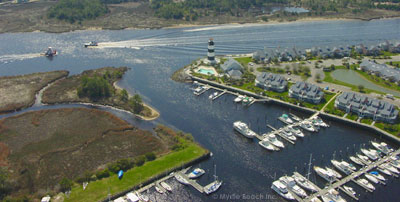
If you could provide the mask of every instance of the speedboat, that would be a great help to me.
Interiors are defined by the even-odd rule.
[[[175,175],[175,179],[182,184],[187,185],[189,185],[189,182],[184,178],[180,175]]]
[[[313,167],[313,168],[317,174],[329,182],[331,182],[336,179],[336,175],[331,172],[320,167],[316,166]]]
[[[280,149],[276,147],[271,143],[271,142],[266,139],[265,139],[261,141],[259,141],[259,145],[268,150],[273,151],[277,151]]]
[[[380,174],[376,171],[372,171],[369,173],[379,180],[384,181],[386,181],[386,178]]]
[[[246,123],[239,121],[237,121],[233,123],[233,128],[237,131],[244,136],[248,138],[253,138],[255,135],[256,137],[256,133],[249,128]]]
[[[57,51],[51,47],[47,47],[49,48],[44,52],[44,56],[48,57],[52,57],[57,55]]]
[[[362,184],[366,187],[372,190],[375,190],[375,187],[367,180],[363,178],[361,178],[356,181],[361,184]]]
[[[309,131],[310,132],[316,132],[316,130],[313,126],[309,121],[305,121],[301,122],[299,126],[305,130]]]
[[[304,134],[303,133],[299,128],[291,126],[288,126],[289,131],[293,134],[298,137],[304,137]]]
[[[287,129],[283,129],[279,131],[281,135],[289,139],[290,140],[295,141],[298,139]]]
[[[379,151],[385,154],[386,155],[387,155],[392,152],[391,150],[385,142],[378,143],[373,141],[371,141],[372,146],[373,146]]]
[[[366,165],[368,165],[372,163],[367,156],[361,155],[362,154],[357,154],[357,157],[362,161],[364,161],[362,162]]]
[[[212,93],[210,96],[209,94],[209,99],[214,99],[217,95],[218,97],[218,92],[216,92]]]
[[[205,172],[204,170],[200,168],[198,168],[194,169],[190,174],[189,172],[188,176],[190,179],[194,179],[199,177],[203,175]]]
[[[400,174],[400,173],[397,168],[396,168],[392,166],[388,163],[387,163],[380,165],[392,173],[396,174]]]
[[[316,192],[318,191],[316,187],[307,181],[304,177],[298,175],[294,175],[291,177],[293,177],[297,184],[298,184],[302,187],[312,192]]]
[[[346,200],[341,197],[338,192],[339,191],[337,191],[333,189],[332,189],[328,191],[329,192],[322,196],[321,196],[324,202],[346,202]]]
[[[284,148],[284,144],[280,141],[278,140],[274,134],[271,134],[267,136],[266,139],[268,139],[273,145],[278,147],[280,148]]]
[[[204,191],[206,194],[210,194],[218,190],[222,184],[222,181],[219,181],[217,180],[215,181],[209,185],[208,184],[205,188],[204,186]]]
[[[367,173],[365,173],[364,176],[370,181],[376,184],[380,183],[379,182],[379,180],[372,175]]]
[[[343,189],[350,193],[354,196],[356,196],[356,193],[352,187],[347,186],[343,185]]]
[[[165,193],[164,190],[160,189],[156,184],[155,189],[158,193],[163,194]]]
[[[288,192],[287,188],[283,183],[278,180],[272,183],[271,189],[278,193],[279,195],[288,200],[294,200],[294,199],[293,195],[289,192]]]
[[[172,189],[170,185],[163,181],[159,184],[164,188],[164,189],[170,192],[172,192]]]
[[[286,187],[297,195],[304,198],[308,196],[307,195],[305,191],[297,185],[295,181],[292,177],[288,176],[283,176],[278,179],[286,186]]]
[[[86,48],[91,47],[98,46],[98,43],[94,41],[90,41],[92,42],[85,43],[84,46]]]
[[[234,99],[234,102],[238,103],[242,101],[244,98],[244,96],[240,95]]]
[[[358,158],[354,156],[351,156],[349,157],[351,161],[361,166],[364,166],[364,163]]]
[[[340,162],[335,160],[331,160],[331,162],[335,168],[336,167],[339,170],[347,175],[350,175],[353,171],[351,169]]]
[[[325,169],[329,172],[333,173],[335,177],[339,179],[342,178],[342,175],[336,171],[328,167],[325,167]]]
[[[378,159],[379,157],[379,155],[377,151],[372,149],[366,150],[368,149],[361,149],[362,154],[363,153],[369,158],[374,161]]]
[[[283,114],[277,119],[287,124],[293,124],[293,120],[291,119],[290,118],[287,114]]]

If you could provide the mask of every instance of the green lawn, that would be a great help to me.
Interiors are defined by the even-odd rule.
[[[333,100],[332,102],[328,104],[326,108],[323,110],[327,113],[328,113],[342,117],[345,113],[345,112],[340,110],[336,108],[335,109],[334,102]]]
[[[82,201],[98,201],[103,199],[107,197],[109,190],[111,194],[115,194],[121,192],[130,188],[137,185],[145,180],[169,170],[180,166],[184,163],[195,159],[207,153],[205,149],[194,143],[188,143],[188,146],[184,149],[179,151],[173,152],[164,156],[160,157],[153,161],[147,162],[143,165],[139,167],[135,167],[128,171],[124,173],[124,177],[120,180],[118,178],[115,174],[107,178],[89,183],[88,187],[84,190],[82,189],[82,185],[75,185],[72,189],[70,197],[64,201],[72,201],[77,202]]]
[[[355,121],[358,119],[358,115],[353,113],[349,113],[346,117],[348,119]]]
[[[390,62],[386,62],[386,64],[390,65],[395,66],[395,67],[400,65],[400,61],[394,61]]]
[[[362,118],[361,121],[361,123],[364,123],[370,125],[372,124],[373,120],[368,118]]]
[[[378,122],[373,125],[387,132],[396,136],[399,136],[400,134],[400,125],[399,123],[395,124],[390,124]]]
[[[238,58],[233,58],[244,66],[247,67],[248,63],[252,61],[252,57],[242,57]]]
[[[397,53],[393,53],[386,51],[381,51],[382,56],[395,56],[400,54]]]

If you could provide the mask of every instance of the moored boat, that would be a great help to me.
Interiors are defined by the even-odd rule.
[[[284,145],[281,141],[280,142],[274,134],[271,134],[267,136],[266,139],[271,142],[274,146],[281,148],[284,148]]]
[[[361,178],[357,180],[358,183],[363,184],[363,185],[371,190],[375,190],[375,187],[367,180],[363,178]]]
[[[244,136],[248,138],[253,138],[255,135],[256,137],[256,133],[249,128],[246,123],[239,121],[237,121],[233,123],[233,128],[237,131]]]
[[[288,176],[283,176],[278,179],[287,187],[287,188],[297,195],[303,198],[307,197],[307,195],[305,191],[297,185],[295,181],[292,177]]]
[[[294,175],[292,176],[293,178],[296,182],[300,186],[312,192],[316,192],[318,191],[317,188],[307,181],[304,177],[298,175]]]
[[[335,177],[339,179],[342,178],[342,175],[336,171],[328,167],[325,167],[325,169],[329,172],[333,173]]]
[[[348,192],[354,196],[356,196],[356,193],[352,187],[347,186],[343,185],[343,189],[344,189]]]
[[[378,159],[379,157],[379,155],[377,151],[372,149],[361,149],[361,152],[369,158],[374,161]]]
[[[190,179],[194,179],[199,177],[203,175],[205,172],[204,170],[200,168],[198,168],[194,169],[190,174],[189,172],[188,176]]]
[[[351,156],[349,157],[351,161],[361,166],[362,166],[366,165],[358,158],[354,156]]]
[[[380,183],[379,182],[379,180],[372,175],[367,173],[365,173],[364,176],[370,181],[376,184]]]
[[[288,126],[288,128],[292,133],[293,134],[298,137],[304,137],[304,134],[298,127]]]
[[[293,135],[292,132],[291,132],[287,129],[286,128],[279,131],[279,133],[283,136],[289,139],[290,140],[295,141],[297,140],[296,136]]]
[[[272,182],[271,189],[273,190],[277,193],[284,198],[288,200],[294,200],[294,198],[292,194],[288,191],[286,186],[281,182],[279,180]]]
[[[301,122],[299,126],[305,130],[309,131],[310,132],[316,132],[316,130],[313,126],[309,121],[305,121]]]
[[[336,178],[335,174],[334,174],[331,172],[320,167],[316,166],[313,167],[313,168],[316,173],[321,177],[328,181],[329,182],[331,182],[335,180]]]
[[[259,145],[268,150],[273,151],[279,151],[279,148],[276,147],[270,142],[266,139],[265,139],[261,141],[259,141]]]
[[[172,192],[172,187],[164,181],[163,180],[160,184],[164,189],[170,192]]]
[[[342,198],[339,194],[339,192],[333,189],[332,189],[328,191],[329,192],[322,196],[321,196],[324,202],[346,202],[346,200]]]
[[[182,184],[187,185],[189,185],[189,181],[188,181],[180,175],[175,175],[175,179]]]
[[[386,178],[380,174],[376,171],[371,171],[370,174],[374,176],[376,178],[382,181],[386,181]]]
[[[165,193],[164,190],[163,190],[156,185],[155,188],[155,189],[158,193],[163,194]]]
[[[292,119],[290,119],[290,118],[287,114],[283,114],[277,119],[283,122],[284,123],[289,124],[293,124],[294,123]]]
[[[364,161],[362,162],[366,165],[368,165],[372,163],[372,161],[370,161],[368,157],[360,154],[357,154],[357,157],[362,161]]]
[[[379,151],[385,154],[386,155],[390,154],[392,151],[385,142],[378,143],[374,141],[371,141],[372,146],[373,146]]]

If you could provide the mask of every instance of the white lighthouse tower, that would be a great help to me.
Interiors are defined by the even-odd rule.
[[[214,65],[216,64],[215,55],[214,45],[213,38],[210,38],[208,42],[208,46],[207,61],[210,65]]]

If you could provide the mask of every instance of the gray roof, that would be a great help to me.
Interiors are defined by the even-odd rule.
[[[285,78],[285,77],[282,76],[278,74],[275,74],[267,72],[262,72],[264,73],[259,74],[256,78],[257,81],[262,84],[267,86],[272,85],[270,86],[276,87],[287,86],[287,82]]]
[[[243,68],[241,64],[234,59],[233,58],[229,58],[231,59],[228,59],[225,63],[221,65],[221,67],[224,72],[228,72],[232,70],[242,70]]]
[[[252,55],[252,58],[256,60],[261,60],[265,58],[266,58],[267,54],[266,52],[262,50],[257,50],[259,51],[255,51]]]
[[[242,73],[241,71],[237,70],[233,70],[235,69],[228,71],[227,74],[228,74],[230,78],[237,79],[241,79]]]
[[[388,66],[385,64],[378,64],[372,61],[366,60],[364,60],[360,65],[360,67],[368,71],[374,72],[378,72],[383,76],[381,77],[391,78],[395,80],[396,81],[400,81],[400,72],[398,69],[392,68]]]
[[[301,81],[300,81],[295,84],[291,86],[290,90],[294,93],[300,95],[305,95],[310,98],[322,97],[323,96],[323,92],[318,86]]]

